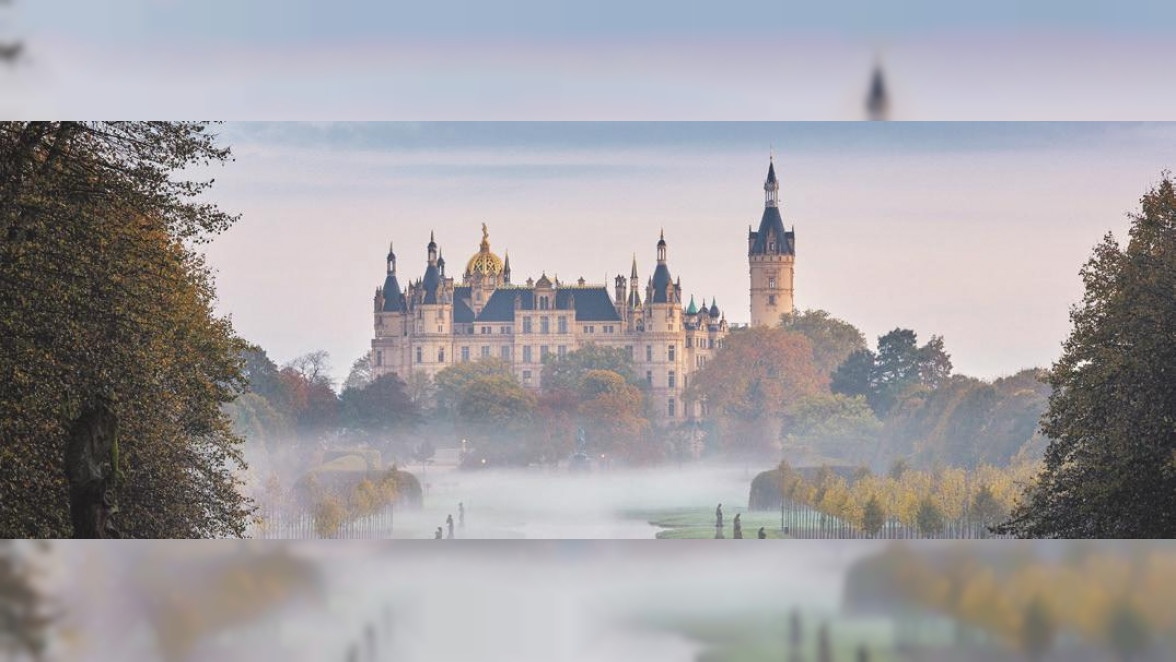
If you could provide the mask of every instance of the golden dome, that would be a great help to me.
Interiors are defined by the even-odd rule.
[[[490,250],[487,227],[483,223],[482,228],[483,235],[479,252],[475,254],[469,259],[465,272],[468,275],[496,276],[501,274],[503,270],[503,261]]]

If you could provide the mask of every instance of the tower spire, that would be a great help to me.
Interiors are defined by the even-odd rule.
[[[764,184],[765,198],[765,208],[778,207],[779,201],[779,183],[774,168],[774,155],[770,154],[769,170]]]
[[[630,277],[635,283],[638,277],[636,255],[634,251],[632,259],[632,264],[631,275]]]

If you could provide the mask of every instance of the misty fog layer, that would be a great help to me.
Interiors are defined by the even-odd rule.
[[[676,508],[714,508],[719,502],[730,508],[747,506],[750,481],[759,468],[733,465],[692,466],[649,469],[613,470],[576,475],[560,469],[542,473],[531,470],[456,471],[451,469],[406,467],[416,473],[425,490],[424,507],[421,512],[398,512],[397,537],[430,537],[435,527],[444,525],[448,513],[458,519],[458,503],[465,505],[466,527],[459,537],[476,538],[602,539],[652,538],[657,530],[641,517],[647,511]]]
[[[698,646],[684,637],[650,625],[665,616],[710,616],[795,607],[829,612],[839,603],[843,574],[849,563],[875,547],[861,544],[795,544],[786,549],[773,545],[733,547],[697,542],[637,546],[608,543],[482,543],[459,545],[427,542],[395,545],[354,542],[298,542],[290,548],[322,571],[323,588],[319,597],[293,599],[257,620],[244,622],[202,639],[183,660],[346,660],[349,646],[361,651],[363,660],[522,662],[640,660],[651,662],[694,661]],[[80,577],[134,577],[151,557],[165,558],[172,572],[157,577],[151,590],[165,593],[199,581],[211,562],[234,556],[248,545],[255,551],[277,549],[281,543],[220,542],[201,543],[182,554],[160,543],[129,544],[124,555],[112,548],[72,544],[60,551],[60,577],[78,643],[75,658],[89,661],[158,659],[151,631],[144,626],[146,602],[125,588],[115,609],[99,608],[100,587]]]

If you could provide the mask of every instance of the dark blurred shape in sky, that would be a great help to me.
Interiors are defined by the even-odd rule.
[[[927,0],[886,4],[854,0],[826,3],[743,0],[732,3],[657,0],[646,3],[510,0],[500,3],[416,3],[355,0],[333,3],[210,0],[197,5],[170,0],[114,0],[100,4],[71,0],[42,0],[8,7],[4,28],[25,42],[28,56],[19,73],[4,73],[0,112],[30,116],[211,116],[266,119],[862,119],[861,84],[878,52],[884,56],[892,119],[1165,119],[1176,100],[1176,89],[1161,85],[1176,49],[1166,30],[1176,18],[1175,3],[1015,2],[934,3]]]

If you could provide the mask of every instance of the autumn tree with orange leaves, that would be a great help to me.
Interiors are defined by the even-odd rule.
[[[719,418],[723,428],[724,447],[731,453],[751,457],[773,455],[777,450],[782,418],[794,404],[807,397],[827,392],[829,379],[817,368],[809,341],[801,334],[780,329],[755,327],[733,331],[724,341],[724,346],[693,378],[687,389],[686,399],[702,403],[711,414]]]

